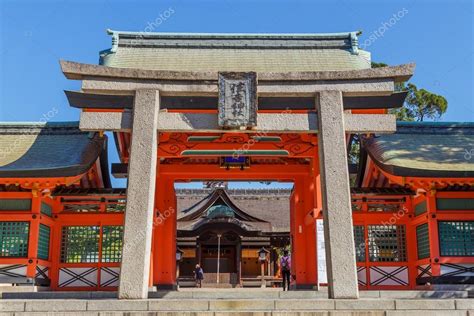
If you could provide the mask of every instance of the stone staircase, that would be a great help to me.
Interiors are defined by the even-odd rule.
[[[217,283],[217,273],[206,273],[204,280],[202,282],[202,288],[233,288],[241,286],[237,281],[237,275],[234,273],[221,273],[220,276],[219,283]],[[178,278],[178,283],[181,288],[195,288],[196,283],[193,277],[186,276]]]
[[[117,293],[109,292],[54,292],[18,293],[3,293],[3,297],[0,301],[0,315],[77,315],[132,315],[139,316],[164,315],[168,316],[181,315],[197,316],[240,315],[244,316],[257,315],[261,316],[280,315],[293,316],[328,315],[366,315],[379,316],[411,315],[422,316],[427,315],[474,316],[474,299],[467,298],[467,291],[447,291],[443,293],[436,291],[379,291],[361,292],[361,298],[357,300],[347,299],[327,299],[327,293],[323,291],[295,291],[285,292],[275,289],[202,289],[174,292],[151,292],[148,300],[119,300],[112,298]]]
[[[262,282],[260,277],[242,277],[241,281],[242,285],[242,287],[261,287]],[[265,280],[266,287],[277,287],[277,286],[281,287],[282,278],[276,278],[272,276],[265,276],[264,280]]]

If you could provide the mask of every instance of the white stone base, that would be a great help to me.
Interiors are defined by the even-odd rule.
[[[184,293],[184,297],[138,300],[94,299],[38,299],[34,300],[12,299],[0,300],[0,315],[125,315],[221,315],[234,312],[244,315],[356,315],[457,315],[467,316],[473,315],[474,305],[474,299],[393,299],[377,298],[347,299],[305,298],[269,298],[256,297],[252,299],[248,298],[232,298],[226,299],[194,298],[189,294],[205,292],[196,291],[194,292],[173,292],[177,293]],[[271,293],[277,297],[284,292],[276,291],[269,291],[261,293]]]

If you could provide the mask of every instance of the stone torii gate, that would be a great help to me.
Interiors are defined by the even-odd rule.
[[[71,105],[84,108],[80,120],[80,129],[91,131],[131,131],[131,146],[129,163],[123,251],[120,275],[119,298],[142,299],[147,297],[150,271],[150,259],[157,165],[158,132],[207,132],[218,133],[229,132],[229,128],[237,128],[237,132],[288,133],[317,133],[318,137],[320,176],[325,235],[327,269],[330,298],[358,298],[358,290],[347,157],[346,137],[350,133],[390,133],[396,130],[395,117],[380,109],[402,105],[403,101],[398,94],[394,94],[394,83],[407,80],[413,74],[414,64],[372,69],[342,71],[278,73],[257,73],[258,81],[247,73],[236,73],[236,77],[229,76],[219,79],[219,72],[184,72],[115,68],[61,61],[62,70],[68,79],[82,80],[82,93],[66,92]],[[169,112],[159,107],[163,97],[176,96],[217,96],[219,93],[219,113],[183,112]],[[291,110],[278,113],[258,112],[253,101],[257,95],[276,98],[291,97],[311,97],[314,101],[314,111],[300,112]],[[232,111],[234,104],[243,101],[244,113]],[[94,107],[101,110],[88,110]]]

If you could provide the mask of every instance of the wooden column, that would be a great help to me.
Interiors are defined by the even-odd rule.
[[[238,282],[240,285],[241,279],[241,257],[242,259],[241,252],[241,241],[240,237],[238,243],[236,246],[236,262],[237,276]]]
[[[426,193],[426,201],[428,222],[428,226],[430,249],[431,265],[432,277],[440,276],[440,265],[439,261],[440,255],[439,241],[438,222],[437,218],[436,197],[436,190],[431,190]]]
[[[51,264],[51,268],[49,276],[51,280],[51,289],[55,290],[58,289],[59,283],[59,266],[61,259],[60,257],[61,255],[60,251],[61,247],[62,232],[61,230],[62,228],[56,217],[61,210],[60,198],[55,198],[52,203],[52,212],[54,224],[51,227],[50,243],[51,247],[51,258],[50,256]]]
[[[154,225],[154,243],[155,247],[154,252],[154,284],[160,289],[175,290],[177,285],[176,280],[176,238],[177,212],[176,197],[174,187],[174,182],[169,178],[159,176],[157,180],[156,201],[155,199],[156,211]]]
[[[311,288],[315,288],[318,284],[317,279],[318,279],[317,274],[318,271],[317,266],[317,259],[316,218],[314,217],[315,207],[316,209],[315,193],[316,185],[313,177],[307,176],[304,180],[304,189],[305,193],[304,202],[304,207],[302,216],[304,216],[304,232],[306,244],[306,265],[307,281]]]
[[[312,208],[309,206],[314,204],[313,192],[310,187],[309,177],[295,177],[294,187],[291,199],[290,215],[292,219],[291,220],[292,251],[291,261],[292,265],[292,274],[296,275],[295,287],[299,289],[308,289],[317,286],[316,246],[316,237],[315,222],[313,218],[309,218]]]
[[[409,284],[409,288],[413,290],[416,286],[417,272],[417,262],[418,258],[417,253],[417,246],[416,225],[413,225],[412,222],[415,216],[413,206],[413,201],[412,197],[407,197],[406,202],[402,204],[405,211],[405,216],[409,216],[406,225],[406,245],[408,266]],[[416,242],[410,242],[414,240]]]
[[[41,211],[41,193],[34,189],[33,194],[31,208],[31,220],[29,225],[28,248],[28,257],[27,274],[27,278],[31,279],[33,284],[35,282],[36,270],[38,255],[38,250],[39,230]]]
[[[320,216],[323,208],[322,203],[322,199],[321,178],[319,168],[319,158],[317,157],[313,159],[312,178],[314,186],[314,203],[313,218],[315,222],[316,228],[315,226],[316,234],[316,264],[317,278],[317,282],[318,290],[322,279],[322,276],[319,275],[319,270],[320,272],[319,266],[325,264],[325,262],[320,262],[319,259],[320,255],[318,251],[318,243],[317,220]]]

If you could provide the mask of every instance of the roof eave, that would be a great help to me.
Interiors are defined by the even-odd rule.
[[[87,165],[78,165],[74,166],[69,166],[65,167],[44,169],[14,170],[6,170],[4,171],[0,170],[0,179],[12,178],[10,179],[19,178],[45,178],[72,177],[78,176],[85,173],[89,170],[91,166]]]
[[[386,164],[375,158],[368,149],[368,154],[377,167],[391,175],[400,177],[423,178],[474,178],[474,170],[442,170],[438,169],[434,170],[430,169],[419,169],[406,167],[390,164]]]

